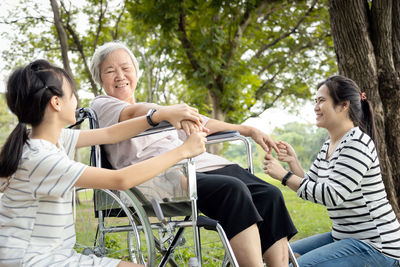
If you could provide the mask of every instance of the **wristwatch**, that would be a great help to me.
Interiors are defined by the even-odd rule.
[[[283,177],[282,182],[281,180],[282,185],[286,186],[287,180],[294,174],[290,171],[288,171],[286,175]]]
[[[148,122],[150,126],[154,127],[158,125],[160,123],[154,123],[152,120],[152,115],[158,110],[154,109],[150,109],[147,114],[146,116],[147,122]]]

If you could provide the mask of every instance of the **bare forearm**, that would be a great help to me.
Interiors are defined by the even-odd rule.
[[[251,136],[251,127],[243,125],[239,125],[227,123],[222,121],[220,121],[213,119],[209,119],[205,126],[207,128],[210,130],[209,134],[222,131],[233,131],[231,130],[237,131],[242,135],[247,136]]]
[[[181,146],[177,148],[169,151],[160,155],[125,168],[119,170],[120,174],[125,177],[131,177],[127,182],[126,188],[129,188],[135,186],[144,182],[152,178],[166,170],[171,166],[186,158],[183,151],[182,152]]]
[[[129,105],[122,110],[119,117],[119,121],[121,122],[129,119],[138,117],[146,115],[148,111],[152,108],[156,108],[156,110],[159,106],[155,104],[143,102],[144,103],[137,103]]]
[[[104,128],[97,129],[91,130],[81,130],[78,141],[76,147],[82,147],[100,144],[112,144],[117,143],[130,138],[144,131],[150,127],[145,117],[144,116],[132,119]]]
[[[289,163],[290,170],[296,175],[300,177],[304,177],[304,170],[303,170],[301,165],[297,158],[296,158],[295,162],[291,163]]]
[[[154,177],[167,169],[174,164],[184,159],[184,153],[180,146],[163,154],[144,161],[134,165],[129,166],[119,170],[111,170],[93,167],[87,167],[75,184],[77,186],[87,188],[112,189],[119,190],[126,190],[142,183]]]
[[[303,178],[301,178],[295,174],[293,174],[292,177],[289,178],[286,183],[287,186],[294,191],[297,192],[298,188],[299,189],[302,179]]]
[[[125,121],[122,122],[111,126],[106,128],[107,138],[107,143],[105,144],[114,144],[128,139],[146,130],[150,127],[145,116],[141,116],[136,118]]]

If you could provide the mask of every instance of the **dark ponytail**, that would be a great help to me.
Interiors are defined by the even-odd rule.
[[[367,133],[371,138],[374,142],[377,147],[377,142],[376,129],[375,125],[373,112],[371,104],[367,99],[363,99],[365,100],[361,100],[361,102],[362,114],[363,114],[360,127],[363,132]]]
[[[28,133],[26,125],[23,123],[18,123],[14,130],[11,133],[4,144],[0,154],[0,177],[8,177],[14,173],[17,170],[18,164],[22,154],[22,150],[23,146],[28,139]]]
[[[4,177],[8,178],[15,173],[22,155],[24,144],[29,142],[29,133],[26,126],[28,124],[34,127],[39,125],[42,122],[46,108],[50,100],[54,96],[63,97],[63,88],[62,88],[64,77],[70,84],[72,89],[75,90],[75,85],[69,75],[62,69],[54,66],[45,60],[37,60],[24,67],[21,67],[12,72],[8,79],[6,97],[8,107],[17,117],[19,122],[15,128],[11,133],[2,148],[0,155],[0,177]]]
[[[377,146],[375,123],[374,125],[374,118],[371,104],[367,99],[364,92],[362,92],[357,84],[352,80],[346,77],[340,75],[336,75],[330,77],[318,84],[317,88],[319,88],[323,85],[326,85],[329,90],[330,95],[333,100],[335,106],[346,101],[350,101],[349,116],[355,126],[357,126],[365,133],[369,135]]]

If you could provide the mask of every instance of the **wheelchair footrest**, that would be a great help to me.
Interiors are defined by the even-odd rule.
[[[212,230],[217,231],[217,227],[218,221],[204,216],[199,215],[197,219],[197,226],[199,227],[203,227],[208,230]]]

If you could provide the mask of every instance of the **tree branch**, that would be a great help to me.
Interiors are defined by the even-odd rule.
[[[26,23],[28,19],[29,20],[42,21],[50,23],[54,23],[54,21],[50,19],[45,16],[36,17],[32,16],[27,16],[23,18],[23,20],[18,19],[10,20],[2,20],[1,19],[0,24],[11,25],[18,23]]]
[[[269,9],[265,14],[263,20],[262,18],[262,22],[263,22],[269,19],[270,15],[273,14],[278,11],[287,7],[288,5],[288,3],[283,3],[283,4],[277,7]]]
[[[75,31],[71,26],[69,23],[67,23],[66,28],[71,35],[76,46],[81,56],[84,66],[85,71],[88,75],[88,76],[91,86],[92,91],[95,96],[99,95],[99,93],[100,93],[96,84],[91,75],[87,62],[86,56],[81,42],[79,37]]]
[[[260,48],[260,49],[255,55],[256,58],[259,58],[264,51],[276,44],[280,41],[284,39],[292,34],[297,31],[298,28],[305,19],[313,9],[319,0],[313,0],[311,6],[300,19],[297,23],[290,31],[283,34],[276,39],[271,42],[272,43],[267,44]]]
[[[188,38],[186,30],[186,14],[183,6],[182,5],[181,10],[181,11],[179,15],[179,22],[178,29],[180,32],[179,38],[190,62],[194,70],[195,71],[199,70],[199,66],[192,51],[194,49],[193,48]]]
[[[100,3],[100,11],[98,19],[98,28],[97,28],[94,42],[93,46],[95,51],[97,46],[100,34],[102,29],[103,21],[105,14],[107,10],[107,0],[106,2],[104,10],[103,7],[103,0],[101,0]],[[96,90],[97,92],[97,87]]]
[[[118,32],[119,24],[121,21],[121,20],[126,8],[126,0],[125,0],[123,4],[122,10],[121,11],[118,17],[117,16],[117,20],[114,27],[114,32],[113,30],[112,36],[113,40],[117,40],[118,38]]]
[[[302,46],[300,46],[293,50],[289,50],[291,51],[287,54],[287,56],[282,57],[278,57],[273,61],[268,64],[261,69],[258,73],[259,77],[261,75],[272,66],[276,64],[287,60],[287,58],[291,58],[294,55],[308,48],[314,47],[316,44],[320,43],[320,40],[325,38],[328,35],[325,35],[318,38],[316,38],[307,43]]]

